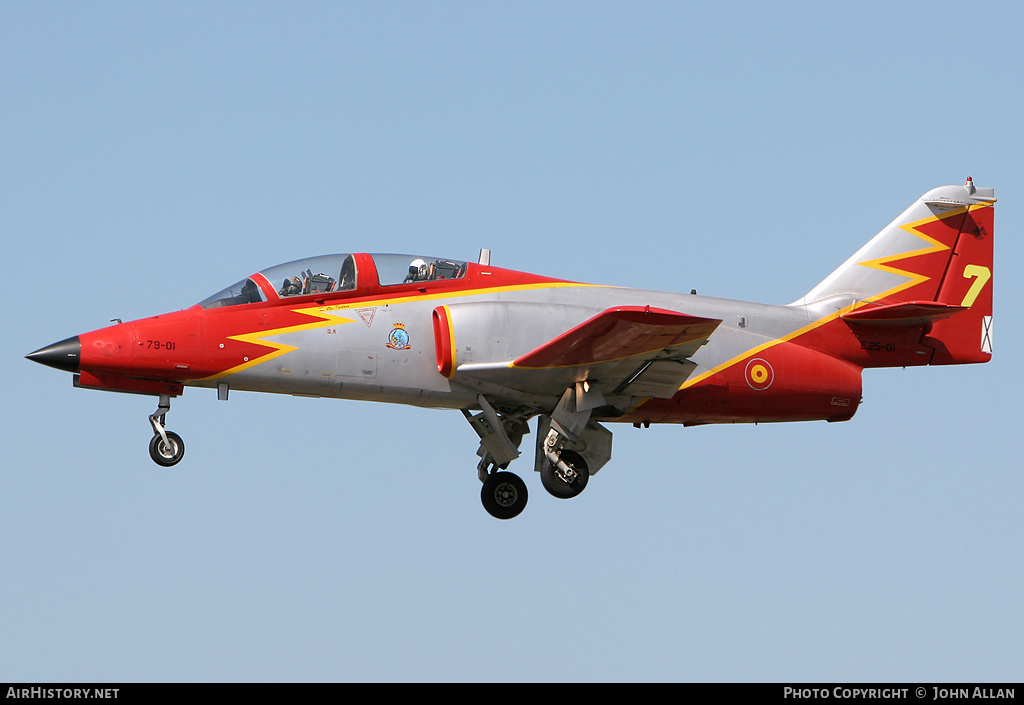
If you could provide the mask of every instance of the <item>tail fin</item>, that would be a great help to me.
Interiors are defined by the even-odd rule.
[[[935,350],[930,364],[986,362],[991,356],[994,189],[976,188],[970,178],[963,186],[947,186],[930,190],[795,305],[805,306],[816,319],[841,311],[846,320],[867,325],[923,327],[925,335],[921,342]]]

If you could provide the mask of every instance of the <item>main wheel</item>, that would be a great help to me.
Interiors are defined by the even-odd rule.
[[[510,519],[521,513],[525,507],[528,499],[527,488],[523,480],[513,473],[507,472],[495,472],[486,478],[481,491],[481,499],[485,509],[493,516],[499,519]]]
[[[168,443],[164,443],[163,438],[158,434],[154,435],[149,444],[149,451],[152,459],[158,464],[165,467],[169,467],[175,465],[183,458],[184,452],[184,444],[180,436],[174,432],[166,431]]]
[[[589,479],[589,470],[586,462],[576,451],[562,450],[560,454],[560,460],[570,467],[575,473],[575,477],[567,482],[550,462],[545,463],[541,471],[541,479],[543,487],[554,497],[564,499],[576,497],[584,490]]]

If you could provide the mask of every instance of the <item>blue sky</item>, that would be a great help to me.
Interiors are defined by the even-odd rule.
[[[1022,20],[1016,3],[426,3],[6,3],[0,6],[0,213],[10,305],[3,307],[4,401],[0,417],[0,681],[668,680],[673,681],[1018,681],[1024,678],[1021,480],[1015,429],[1021,395],[1020,245]],[[635,429],[615,426],[614,458],[574,501],[549,498],[523,460],[531,504],[516,521],[496,522],[480,508],[474,433],[458,413],[362,403],[237,393],[225,404],[210,390],[186,390],[167,419],[189,446],[184,462],[168,471],[148,460],[150,398],[72,389],[70,376],[21,359],[43,345],[108,324],[186,307],[257,270],[300,257],[344,251],[415,252],[472,260],[487,246],[496,265],[578,280],[787,304],[799,298],[926,190],[966,179],[997,188],[995,358],[985,366],[865,372],[863,405],[850,423]]]

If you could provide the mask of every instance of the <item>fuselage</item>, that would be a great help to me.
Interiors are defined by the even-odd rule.
[[[239,296],[241,284],[229,288],[229,294],[176,312],[118,324],[78,336],[81,348],[78,386],[158,393],[186,386],[390,402],[442,408],[471,408],[483,390],[470,379],[442,371],[442,355],[450,355],[449,368],[471,370],[476,365],[510,364],[513,360],[603,311],[616,306],[649,306],[722,321],[715,333],[690,359],[697,367],[670,399],[618,398],[597,413],[597,419],[635,423],[710,423],[849,419],[857,409],[861,391],[860,370],[887,349],[868,351],[846,325],[832,317],[816,318],[806,306],[758,304],[694,295],[570,282],[473,263],[456,263],[463,269],[457,278],[382,284],[375,264],[380,255],[352,254],[356,280],[348,289],[283,295],[268,277],[257,274],[247,280],[260,288],[257,296]],[[462,325],[455,319],[448,347],[442,354],[433,318],[438,307],[467,309],[465,303],[483,306],[485,324]],[[514,383],[502,385],[509,403],[546,405],[558,399],[516,388]],[[301,272],[303,260],[291,268]]]

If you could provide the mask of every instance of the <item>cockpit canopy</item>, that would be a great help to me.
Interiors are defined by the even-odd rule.
[[[394,254],[373,254],[369,256],[373,259],[378,275],[379,286],[392,286],[406,283],[458,279],[464,277],[467,269],[466,262],[428,257]]]
[[[302,259],[268,268],[227,288],[200,302],[200,306],[205,309],[268,301],[268,300],[318,294],[369,289],[376,285],[381,287],[420,282],[456,279],[465,277],[467,262],[436,258],[395,254],[369,254],[377,273],[377,283],[360,280],[356,259],[353,255],[344,253]]]

